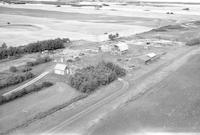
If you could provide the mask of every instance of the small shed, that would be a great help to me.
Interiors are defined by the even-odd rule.
[[[128,50],[129,49],[127,44],[123,42],[120,42],[114,45],[117,50],[123,53],[127,52]]]
[[[150,58],[152,58],[156,56],[156,54],[152,52],[152,53],[145,54]]]
[[[58,63],[58,65],[57,63],[55,67],[54,68],[54,73],[60,75],[65,75],[65,73],[67,69],[67,65]]]

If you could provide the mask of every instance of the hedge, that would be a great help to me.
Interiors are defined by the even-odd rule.
[[[23,96],[32,92],[36,92],[42,90],[44,88],[50,87],[54,84],[50,82],[44,82],[42,83],[37,85],[35,84],[32,85],[19,91],[13,92],[12,94],[5,96],[0,96],[0,105],[4,103],[6,103],[13,100]]]
[[[19,74],[15,74],[11,76],[10,75],[7,79],[1,80],[0,81],[0,89],[14,85],[18,84],[24,81],[34,77],[34,74],[30,72],[26,72],[26,73]]]

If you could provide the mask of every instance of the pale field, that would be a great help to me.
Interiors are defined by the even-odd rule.
[[[100,23],[86,22],[82,22],[74,20],[62,20],[45,18],[21,16],[19,15],[12,15],[0,14],[1,19],[0,23],[4,26],[0,27],[1,34],[0,32],[0,43],[6,42],[8,45],[15,46],[24,45],[28,43],[37,41],[38,40],[42,40],[61,37],[59,38],[65,38],[67,37],[73,40],[77,40],[82,39],[92,41],[102,41],[107,39],[107,35],[103,34],[106,32],[111,33],[115,32],[119,32],[121,36],[126,36],[132,34],[143,32],[151,29],[152,28],[142,26],[132,25],[134,26],[129,25],[125,25],[108,23]],[[5,25],[6,22],[10,22],[12,23],[9,27]],[[28,26],[23,26],[25,25],[30,25]]]
[[[144,6],[126,5],[127,6],[117,5],[113,3],[108,3],[111,5],[107,7],[103,7],[101,10],[97,10],[93,7],[74,7],[67,5],[63,5],[60,7],[56,7],[55,5],[35,4],[18,5],[10,4],[4,4],[0,3],[0,6],[12,8],[16,8],[33,9],[40,9],[50,11],[57,11],[66,12],[71,13],[69,12],[75,13],[94,14],[101,14],[119,16],[125,16],[136,17],[155,18],[171,19],[171,16],[165,14],[167,11],[173,12],[177,15],[191,15],[195,16],[195,15],[199,16],[200,14],[200,5],[180,4],[165,4],[167,3],[159,4],[144,4]],[[186,7],[190,8],[190,11],[185,11],[181,9],[186,8],[188,8]],[[147,10],[151,11],[152,12],[147,12]],[[163,14],[163,13],[166,15],[160,15]]]
[[[188,5],[182,4],[171,6],[158,7],[149,5],[145,6],[134,6],[136,5],[123,6],[112,4],[108,7],[104,7],[100,10],[96,10],[91,7],[73,7],[65,5],[59,8],[54,5],[31,4],[21,5],[10,5],[0,3],[0,10],[5,12],[1,12],[0,17],[0,44],[6,42],[10,46],[16,46],[25,45],[28,43],[47,39],[56,38],[60,37],[61,38],[67,37],[73,40],[78,40],[82,39],[90,41],[103,41],[108,39],[106,33],[114,33],[118,32],[122,36],[127,36],[147,31],[153,28],[158,27],[169,24],[172,22],[184,22],[190,20],[196,20],[200,19],[200,9],[198,5]],[[55,17],[44,17],[42,10],[50,13],[54,12],[55,14],[64,13],[70,16],[70,13],[74,13],[71,16],[75,15],[77,16],[70,19],[66,18],[63,19]],[[40,15],[35,15],[35,13],[30,14],[26,15],[26,10],[33,10],[39,12]],[[27,9],[18,14],[13,12],[17,9]],[[182,9],[186,7],[190,7],[190,11],[183,11]],[[176,13],[173,15],[167,15],[166,13],[167,11]],[[9,12],[4,11],[5,7],[9,7],[5,10],[15,9]],[[86,19],[81,20],[81,15],[86,16]],[[109,17],[116,17],[119,19],[109,19]],[[11,25],[7,26],[6,22],[11,22]],[[97,14],[97,18],[92,17]],[[130,17],[127,19],[122,17]],[[103,19],[104,16],[107,19]],[[63,14],[64,18],[65,14]]]

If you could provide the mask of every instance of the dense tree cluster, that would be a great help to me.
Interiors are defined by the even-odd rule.
[[[34,92],[42,90],[44,88],[50,87],[54,84],[51,82],[42,82],[42,83],[35,85],[37,84],[34,84],[30,86],[27,86],[29,87],[23,89],[19,91],[13,92],[12,94],[5,96],[0,96],[0,105],[7,102],[11,101],[19,97],[21,97],[32,92]]]
[[[115,34],[109,34],[108,36],[109,40],[114,40],[119,37],[119,34],[117,33]]]
[[[23,49],[22,51],[19,47],[11,47],[4,49],[5,48],[1,48],[0,51],[0,59],[5,59],[11,56],[19,56],[23,53]]]
[[[60,49],[65,47],[65,43],[69,43],[71,41],[67,38],[62,38],[64,39],[56,38],[58,39],[54,39],[48,40],[40,41],[33,43],[31,43],[25,46],[13,47],[7,47],[6,44],[3,44],[0,48],[0,59],[5,59],[11,56],[18,56],[26,53],[30,53],[41,52],[45,50],[53,50]]]
[[[57,39],[49,40],[40,41],[33,43],[31,43],[26,46],[25,45],[24,51],[28,53],[41,52],[45,50],[53,50],[60,49],[65,47],[64,44],[64,43],[68,43],[69,41],[70,40],[66,38],[62,39],[58,38]]]
[[[1,45],[1,49],[7,49],[7,44],[5,42]]]
[[[121,67],[110,62],[102,62],[95,66],[89,66],[85,68],[79,70],[78,69],[74,75],[70,76],[69,81],[70,85],[80,91],[85,93],[89,93],[92,92],[99,87],[103,85],[106,85],[112,82],[118,78],[126,75],[126,73],[125,69],[121,68]]]
[[[34,77],[34,74],[30,72],[26,72],[21,74],[16,74],[9,76],[9,77],[2,80],[0,80],[0,89],[4,89],[3,88],[18,84],[24,81]]]

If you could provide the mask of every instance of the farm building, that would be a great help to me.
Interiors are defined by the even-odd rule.
[[[59,64],[61,63],[57,64],[56,65],[54,68],[54,73],[60,75],[66,75],[64,74],[68,72],[67,65],[63,64]]]
[[[55,65],[57,66],[54,67],[54,73],[60,75],[66,75],[64,74],[69,75],[76,73],[75,72],[78,68],[78,67],[74,65],[70,65],[66,66],[68,65],[61,63],[63,64],[59,63]]]
[[[154,53],[149,53],[140,57],[141,60],[144,61],[145,64],[148,64],[153,61],[161,57]]]
[[[114,46],[116,50],[122,52],[120,53],[124,53],[128,51],[128,45],[127,44],[123,42],[120,42],[114,45]]]

